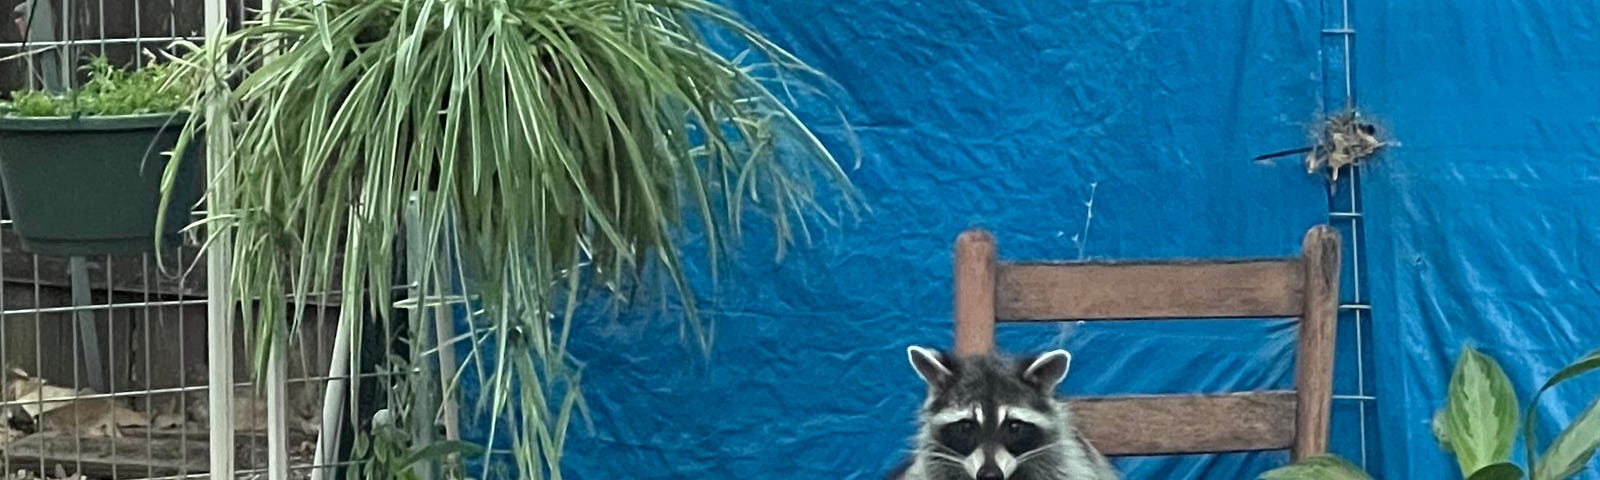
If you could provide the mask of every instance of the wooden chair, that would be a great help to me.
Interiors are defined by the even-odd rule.
[[[1084,437],[1109,456],[1148,456],[1257,451],[1289,449],[1294,460],[1327,451],[1340,267],[1340,237],[1330,226],[1315,226],[1304,237],[1301,256],[1252,260],[1121,262],[999,262],[994,236],[979,228],[961,233],[955,245],[955,354],[977,354],[994,350],[996,321],[1021,322],[1296,317],[1299,323],[1294,389],[1213,394],[1114,396],[1071,399]]]

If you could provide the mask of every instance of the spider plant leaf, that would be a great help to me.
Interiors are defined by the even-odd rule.
[[[226,160],[214,181],[234,188],[214,192],[211,237],[233,249],[229,286],[239,299],[288,298],[286,303],[244,312],[255,351],[299,327],[306,304],[338,290],[341,321],[357,332],[397,333],[395,307],[413,311],[465,303],[469,330],[452,339],[469,350],[446,383],[454,386],[472,370],[483,388],[476,411],[489,421],[490,440],[509,439],[519,478],[556,477],[572,412],[585,413],[577,364],[566,348],[585,293],[597,287],[618,303],[643,282],[664,280],[683,302],[685,328],[708,350],[713,331],[700,323],[686,257],[677,243],[686,234],[704,238],[714,273],[752,211],[772,220],[780,254],[795,238],[806,238],[809,218],[833,219],[815,199],[816,189],[835,187],[851,213],[859,199],[832,153],[784,103],[795,92],[820,93],[799,81],[826,78],[754,30],[723,6],[696,0],[575,0],[564,2],[433,0],[283,0],[273,22],[250,22],[221,40],[198,46],[175,67],[205,77],[209,85],[190,100],[221,105],[234,121],[212,124],[214,146]],[[440,258],[450,267],[408,272],[412,291],[429,298],[394,301],[386,293],[397,281],[394,240],[406,228],[419,228],[425,266]],[[749,55],[731,58],[715,53],[698,28],[720,28],[748,45]],[[399,220],[412,201],[418,226]],[[466,290],[453,293],[457,275]],[[784,95],[766,90],[776,82]]]

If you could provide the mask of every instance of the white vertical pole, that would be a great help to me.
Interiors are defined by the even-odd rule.
[[[268,480],[287,480],[289,469],[286,413],[288,408],[286,398],[287,382],[286,368],[287,358],[287,345],[291,329],[281,329],[276,336],[270,347],[266,386],[267,390]],[[263,5],[262,18],[267,21],[272,21],[277,14],[278,0],[266,0]],[[280,319],[265,319],[270,322],[276,322]]]
[[[436,344],[423,326],[427,319],[427,292],[423,287],[430,269],[421,261],[428,257],[424,250],[423,232],[418,193],[413,191],[409,196],[403,217],[404,240],[409,300],[416,302],[415,307],[405,312],[416,346],[411,349],[418,367],[410,378],[415,387],[409,390],[414,401],[411,427],[415,429],[417,443],[425,445],[436,442],[435,423],[435,414],[439,405],[439,394],[433,387],[435,379],[440,376],[426,364],[426,355],[420,354]],[[413,471],[418,478],[429,479],[438,478],[434,471],[438,464],[432,458],[412,465]]]
[[[207,275],[208,389],[210,478],[231,479],[235,477],[233,400],[233,306],[227,272],[231,269],[232,237],[223,232],[207,252]],[[227,109],[218,107],[218,94],[223,93],[224,85],[211,85],[210,100],[205,107],[206,139],[207,178],[212,180],[207,197],[208,217],[227,213],[226,194],[231,188],[224,175],[218,175],[226,166],[229,136]],[[206,0],[204,4],[204,31],[207,43],[220,41],[225,34],[226,0]],[[222,67],[224,58],[212,58]]]
[[[324,392],[321,419],[312,463],[311,480],[332,480],[338,468],[333,464],[341,442],[341,429],[346,411],[345,406],[345,395],[352,387],[356,378],[351,371],[351,349],[353,324],[363,319],[352,317],[350,310],[342,307],[349,302],[344,302],[343,295],[358,295],[362,292],[342,292],[340,299],[340,308]],[[359,235],[356,224],[351,222],[352,235]]]
[[[452,393],[451,382],[456,367],[452,340],[455,336],[451,306],[442,300],[452,294],[450,285],[438,278],[438,273],[447,271],[444,252],[425,250],[430,240],[427,235],[430,226],[424,221],[419,193],[413,192],[409,198],[404,218],[408,281],[411,286],[409,299],[417,303],[408,313],[415,337],[421,344],[416,352],[436,351],[437,367],[428,365],[427,354],[420,354],[415,360],[420,366],[418,387],[411,390],[416,401],[414,418],[417,438],[424,444],[436,441],[436,421],[443,423],[445,440],[459,440],[459,422],[455,397]],[[414,468],[420,478],[437,478],[438,461],[419,462]],[[427,331],[431,321],[432,332]]]
[[[444,220],[445,226],[439,251],[426,252],[436,256],[433,264],[427,266],[429,275],[436,275],[433,287],[439,297],[429,316],[434,321],[435,333],[434,343],[437,349],[440,393],[442,405],[441,415],[447,441],[460,441],[460,418],[454,381],[458,366],[454,345],[456,334],[453,307],[444,298],[464,294],[453,286],[453,281],[457,271],[449,264],[459,246],[455,243],[457,233],[453,216],[447,213]],[[427,227],[419,220],[417,228]]]
[[[334,467],[330,466],[340,442],[340,428],[345,410],[343,409],[344,395],[348,388],[345,378],[349,372],[351,332],[350,323],[356,319],[346,319],[341,315],[336,329],[328,375],[329,379],[326,384],[322,409],[322,424],[320,428],[313,460],[311,480],[327,480],[333,478]]]
[[[287,424],[286,420],[287,406],[286,396],[287,380],[286,369],[287,355],[288,329],[280,329],[272,341],[266,380],[267,406],[268,467],[267,478],[271,480],[288,480],[288,467]],[[271,318],[266,321],[277,321]]]

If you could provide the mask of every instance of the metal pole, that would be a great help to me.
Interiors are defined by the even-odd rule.
[[[460,440],[460,419],[454,380],[458,366],[454,341],[456,337],[455,316],[449,303],[441,300],[446,297],[460,294],[453,287],[455,270],[449,266],[450,251],[454,246],[453,220],[447,215],[445,241],[441,242],[445,252],[430,252],[437,255],[435,262],[426,267],[432,269],[426,273],[435,276],[436,281],[433,286],[435,296],[440,298],[435,307],[419,311],[429,311],[435,327],[434,345],[437,349],[441,410],[440,414],[447,440],[454,441]],[[425,228],[419,221],[418,229]]]
[[[417,387],[410,390],[415,400],[413,420],[419,444],[426,445],[437,441],[434,423],[439,406],[439,392],[432,387],[439,374],[430,368],[421,352],[428,350],[436,339],[430,339],[427,330],[423,327],[428,317],[426,279],[432,269],[423,263],[428,256],[424,249],[425,242],[417,192],[413,192],[408,199],[403,217],[403,226],[405,233],[406,274],[411,286],[408,293],[411,299],[417,302],[416,307],[407,313],[412,332],[419,345],[411,349],[415,361],[419,363],[413,378]],[[413,468],[419,478],[430,479],[435,478],[436,464],[432,459],[416,463]]]
[[[427,250],[431,225],[423,220],[419,195],[413,192],[408,201],[404,219],[406,238],[407,271],[411,300],[416,302],[410,313],[412,329],[421,346],[413,350],[419,363],[417,388],[413,390],[416,402],[415,428],[420,442],[426,444],[438,440],[437,426],[442,424],[445,440],[460,440],[458,411],[451,383],[456,366],[452,340],[455,336],[450,304],[441,300],[454,292],[447,292],[449,285],[439,274],[448,270],[443,252]],[[420,478],[435,478],[440,467],[437,461],[418,462],[416,469]],[[435,350],[437,364],[430,362],[425,352]],[[427,331],[431,322],[433,331]]]
[[[267,477],[272,480],[288,480],[288,467],[287,423],[286,416],[288,403],[286,399],[287,377],[286,373],[288,329],[280,329],[275,335],[270,347],[268,368],[266,377],[267,413],[268,466]]]
[[[230,479],[235,477],[233,403],[233,305],[227,273],[230,269],[232,241],[226,230],[211,233],[219,234],[207,253],[208,396],[210,413],[209,434],[210,478]],[[231,188],[226,176],[218,174],[226,169],[228,146],[231,142],[227,109],[218,107],[225,87],[212,81],[208,104],[205,108],[206,140],[207,178],[212,180],[208,190],[206,208],[209,217],[228,213],[230,206],[225,204],[226,194]],[[204,4],[205,36],[208,45],[223,38],[226,26],[226,0],[206,0]],[[220,68],[225,68],[224,58],[213,58]],[[219,57],[227,53],[213,50]]]
[[[346,379],[350,365],[350,352],[351,320],[343,318],[342,313],[337,325],[328,374],[329,380],[326,384],[322,409],[322,422],[313,459],[312,480],[330,480],[333,476],[334,468],[331,464],[339,443],[340,426],[345,409],[341,408],[347,388]]]
[[[83,308],[92,305],[86,258],[79,256],[71,256],[69,262],[69,275],[74,316],[77,323],[82,357],[86,375],[86,385],[98,392],[109,392],[105,380],[104,366],[102,362],[94,312]]]
[[[287,429],[287,380],[286,370],[288,337],[291,329],[279,329],[270,347],[266,383],[267,392],[268,480],[287,480],[289,471]],[[267,0],[263,4],[262,18],[269,22],[275,19],[279,2],[272,0]],[[275,318],[267,321],[277,321]]]
[[[61,49],[55,46],[58,41],[55,31],[55,13],[50,1],[42,0],[26,0],[22,5],[22,26],[25,31],[22,43],[23,51],[37,49],[41,46],[48,47],[38,55],[26,55],[28,66],[28,87],[33,87],[38,83],[42,83],[43,90],[56,93],[65,92],[68,78],[63,76],[60,66],[62,60]]]

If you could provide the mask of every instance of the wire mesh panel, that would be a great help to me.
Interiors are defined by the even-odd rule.
[[[249,379],[252,354],[242,334],[235,336],[234,365],[207,364],[207,274],[199,246],[204,230],[186,235],[182,244],[154,254],[60,256],[33,254],[18,238],[5,203],[0,201],[0,337],[0,354],[5,372],[0,405],[0,460],[4,478],[78,478],[91,479],[208,478],[208,423],[232,422],[238,478],[266,478],[268,435],[285,435],[289,444],[290,478],[309,478],[312,453],[323,424],[323,398],[338,315],[336,298],[308,306],[304,321],[288,345],[286,429],[269,432],[265,390],[249,382],[235,383],[232,409],[210,409],[206,393],[210,368],[231,368],[238,379]],[[104,57],[113,67],[142,67],[175,40],[203,41],[204,0],[11,0],[12,20],[0,28],[0,93],[29,88],[68,92],[88,80],[81,68],[93,57]],[[259,6],[259,1],[228,0],[228,23],[235,26]],[[386,375],[397,369],[375,364],[357,375]],[[346,424],[369,424],[358,414]]]
[[[25,475],[83,474],[86,478],[165,478],[205,472],[207,459],[206,424],[211,421],[231,421],[239,433],[235,441],[242,479],[260,475],[266,460],[266,406],[259,389],[248,383],[237,383],[234,411],[217,412],[207,406],[206,389],[204,285],[197,285],[195,272],[184,268],[177,278],[163,278],[153,256],[106,257],[89,261],[90,283],[94,291],[92,305],[74,305],[71,298],[67,260],[24,253],[7,231],[0,239],[4,282],[0,287],[4,302],[3,353],[8,369],[4,434],[0,451],[7,473]],[[314,372],[325,371],[331,316],[313,314],[289,358],[292,381],[289,430],[292,463],[307,464],[319,424],[321,381]],[[85,363],[84,352],[99,349],[102,365]],[[193,245],[178,249],[189,263],[195,258]],[[87,384],[94,371],[106,382],[102,387]],[[247,378],[242,364],[233,366],[241,378]],[[237,358],[246,358],[241,340]]]
[[[1343,285],[1341,289],[1339,330],[1341,343],[1353,346],[1338,360],[1334,414],[1335,435],[1355,439],[1353,451],[1335,452],[1365,467],[1379,462],[1380,453],[1375,444],[1377,399],[1368,380],[1377,367],[1371,362],[1373,313],[1368,303],[1365,278],[1366,264],[1363,208],[1359,201],[1362,173],[1360,164],[1353,164],[1339,177],[1329,198],[1330,223],[1339,228],[1345,241]],[[1353,75],[1353,64],[1355,27],[1351,22],[1351,0],[1324,0],[1322,4],[1323,19],[1322,40],[1325,78],[1324,107],[1330,114],[1355,108],[1357,101]]]
[[[116,65],[138,66],[144,63],[142,51],[167,47],[173,40],[184,39],[201,41],[203,0],[16,0],[10,3],[8,28],[0,29],[0,45],[11,60],[0,66],[0,86],[7,92],[24,87],[41,87],[59,89],[80,84],[85,79],[80,68],[86,55],[105,55]],[[242,18],[246,5],[238,0],[229,0],[232,5],[230,18]]]

